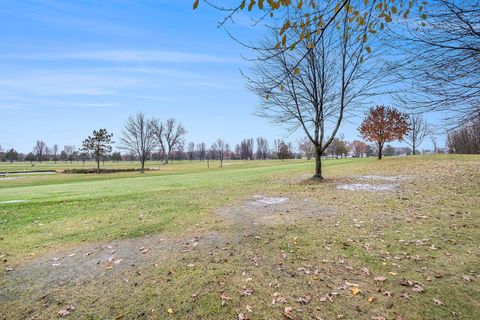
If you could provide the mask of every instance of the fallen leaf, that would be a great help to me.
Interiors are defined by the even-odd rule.
[[[293,319],[293,313],[292,315],[293,309],[292,307],[285,307],[283,313],[284,317],[288,319]]]
[[[369,269],[365,267],[361,269],[364,274],[369,275],[371,274]]]
[[[328,302],[333,302],[333,300],[334,296],[330,294],[327,294],[325,295],[321,297],[320,296],[320,301],[323,302],[330,301]]]
[[[472,277],[468,275],[464,275],[463,277],[462,275],[462,279],[463,279],[468,282],[471,282],[472,281]]]
[[[238,320],[246,320],[248,319],[246,315],[243,313],[239,313],[238,316]]]
[[[300,297],[295,301],[301,304],[307,304],[311,301],[311,297],[309,295],[305,295],[305,296]]]
[[[243,288],[242,292],[241,290],[241,295],[244,296],[251,296],[253,293],[253,289],[249,288]]]
[[[223,292],[222,291],[221,298],[221,306],[224,306],[227,302],[228,300],[232,300],[231,299],[228,295]]]
[[[416,283],[418,284],[415,284],[411,290],[414,292],[419,292],[417,293],[423,292],[425,291],[424,287],[420,284]]]
[[[63,317],[68,316],[71,312],[75,310],[75,307],[72,305],[69,306],[64,309],[58,311],[58,315],[61,317]]]
[[[399,282],[401,285],[406,286],[413,286],[414,282],[406,279],[404,278],[402,278]]]
[[[433,301],[435,303],[438,305],[443,305],[444,303],[440,300],[436,298],[434,298]]]
[[[376,298],[372,296],[368,298],[368,302],[371,303],[376,300]]]
[[[360,293],[362,291],[357,287],[353,287],[352,289],[351,287],[351,291],[353,295],[356,295]]]
[[[390,298],[393,297],[393,293],[390,291],[385,291],[383,294],[388,297]]]
[[[251,306],[250,305],[246,305],[245,308],[248,312],[252,313],[253,311]]]
[[[382,276],[377,276],[379,277],[375,277],[374,280],[375,281],[380,282],[384,282],[388,279],[386,277]]]
[[[167,311],[169,314],[173,314],[173,312],[174,312],[172,308],[168,308]]]

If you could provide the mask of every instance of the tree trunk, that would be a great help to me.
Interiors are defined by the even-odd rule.
[[[313,177],[315,179],[323,180],[322,172],[321,159],[322,151],[321,153],[321,148],[318,146],[316,146],[315,149],[315,173]]]
[[[383,144],[379,144],[378,147],[379,147],[378,158],[380,161],[382,158]]]
[[[143,160],[141,163],[141,172],[143,175],[144,171],[144,166],[145,162]]]
[[[101,173],[100,172],[100,161],[98,158],[97,163],[97,174]]]

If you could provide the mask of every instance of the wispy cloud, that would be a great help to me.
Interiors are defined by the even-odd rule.
[[[219,56],[200,53],[192,53],[158,50],[98,50],[98,51],[68,52],[24,52],[0,54],[0,60],[21,60],[44,61],[56,61],[65,60],[86,61],[136,63],[142,62],[169,63],[206,63],[223,64],[227,63],[232,64],[242,64],[245,62],[240,58]]]

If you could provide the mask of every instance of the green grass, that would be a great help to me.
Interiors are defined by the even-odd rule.
[[[238,313],[243,312],[251,319],[282,319],[284,306],[292,306],[294,319],[371,319],[376,316],[394,319],[476,319],[480,308],[480,198],[480,156],[419,156],[402,158],[329,160],[324,162],[327,181],[323,183],[303,182],[312,173],[313,163],[302,160],[280,161],[231,161],[222,169],[214,162],[208,170],[205,163],[176,163],[161,167],[160,171],[145,173],[122,173],[98,175],[36,175],[0,182],[0,201],[30,200],[26,203],[0,204],[0,252],[5,267],[28,265],[34,258],[56,251],[114,239],[127,239],[157,234],[174,239],[187,239],[192,236],[214,234],[228,239],[220,245],[184,254],[174,251],[161,258],[157,265],[149,264],[129,269],[119,275],[41,290],[35,286],[19,292],[19,299],[0,301],[0,314],[9,319],[21,319],[37,315],[39,320],[53,318],[59,309],[72,303],[76,308],[69,318],[90,319],[123,317],[127,319],[236,319]],[[288,225],[257,226],[248,230],[237,222],[219,218],[214,210],[229,205],[237,205],[256,194],[281,195],[300,199],[307,198],[317,200],[320,207],[331,208],[336,213],[314,221],[305,219]],[[337,191],[336,184],[356,182],[352,177],[369,174],[409,176],[398,192],[384,193]],[[425,285],[425,293],[416,293],[398,283],[402,277]],[[348,289],[338,289],[346,282],[359,284],[362,293],[354,296]],[[271,305],[274,291],[286,297],[288,303]],[[332,291],[337,292],[333,303],[320,301],[320,297]],[[304,306],[294,301],[301,295],[311,295],[312,301]],[[242,296],[238,293],[246,286],[253,288],[253,296]],[[2,271],[0,286],[11,286],[6,272]],[[232,298],[223,306],[219,303],[222,290]],[[306,267],[318,272],[306,275],[298,270]],[[374,276],[386,276],[386,282],[373,281]],[[365,266],[371,271],[371,277],[361,271]],[[440,299],[444,305],[434,304],[433,299]],[[252,307],[253,313],[245,311],[246,304]],[[0,170],[8,170],[10,165],[2,164]],[[470,275],[473,281],[465,281],[464,275]],[[393,293],[391,299],[385,295],[386,290]],[[60,165],[42,164],[42,168]]]

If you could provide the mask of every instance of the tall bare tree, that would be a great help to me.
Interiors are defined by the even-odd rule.
[[[166,165],[171,157],[171,153],[177,148],[184,145],[184,138],[187,132],[181,123],[177,123],[176,119],[170,118],[164,123],[162,123],[157,120],[154,121],[155,133],[155,137],[160,146],[161,151],[163,152],[165,165]]]
[[[47,150],[47,146],[45,142],[41,140],[37,140],[35,145],[33,149],[33,151],[36,156],[38,161],[41,163]]]
[[[402,68],[397,69],[397,74],[404,85],[396,98],[410,104],[415,111],[449,111],[445,115],[448,127],[454,127],[480,117],[480,0],[437,0],[429,2],[425,9],[425,15],[429,17],[421,23],[425,26],[419,28],[420,22],[414,21],[410,23],[397,24],[392,37],[395,50],[401,52],[400,56],[407,59],[401,59]]]
[[[156,146],[156,142],[154,132],[154,120],[150,119],[146,119],[144,113],[138,113],[134,116],[130,116],[125,124],[120,141],[121,145],[120,148],[135,154],[138,158],[141,164],[141,173],[144,173],[145,163],[149,156]]]
[[[405,141],[408,145],[412,147],[412,154],[415,155],[417,151],[417,147],[422,144],[424,140],[430,133],[430,129],[428,124],[421,114],[410,114],[408,122],[409,126],[409,130],[405,137]]]
[[[450,130],[447,135],[447,147],[449,153],[468,154],[480,154],[480,119],[475,119],[454,130]]]
[[[223,162],[225,158],[226,150],[226,145],[225,141],[219,138],[217,140],[212,148],[212,150],[215,150],[220,161],[220,166],[223,167]]]
[[[268,140],[262,137],[259,137],[256,139],[257,143],[257,148],[256,157],[257,159],[266,160],[268,156],[269,148],[268,144]]]
[[[336,19],[337,28],[326,29],[320,36],[313,29],[296,45],[295,50],[286,51],[279,49],[272,57],[271,44],[279,41],[275,31],[264,43],[263,50],[258,50],[257,62],[251,75],[248,79],[248,87],[263,99],[256,114],[268,118],[274,123],[287,126],[289,132],[301,129],[315,147],[315,169],[314,178],[323,180],[321,161],[321,156],[332,142],[346,116],[365,103],[367,97],[373,95],[375,88],[382,83],[376,81],[387,73],[380,59],[381,51],[370,48],[364,41],[357,41],[365,37],[376,37],[369,32],[368,25],[379,22],[372,16],[361,25],[352,22],[356,14],[348,10],[340,13]],[[327,13],[335,9],[334,3],[321,1],[316,10]],[[284,32],[301,32],[290,29]],[[374,50],[376,54],[370,53]]]
[[[206,156],[206,145],[203,141],[202,143],[198,143],[196,146],[196,151],[198,155],[198,160],[200,161],[204,161]]]
[[[55,144],[52,149],[53,160],[55,164],[56,162],[57,164],[58,158],[58,146],[59,145]]]
[[[187,150],[188,158],[190,161],[194,160],[195,154],[195,143],[193,142],[189,142],[187,146]]]

